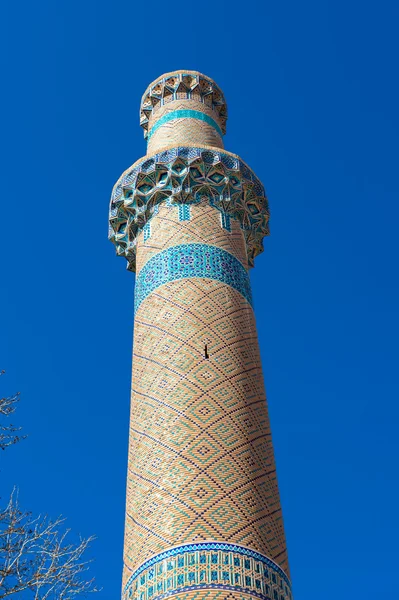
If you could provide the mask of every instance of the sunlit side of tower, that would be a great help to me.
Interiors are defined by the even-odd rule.
[[[110,208],[110,235],[119,255],[127,257],[128,269],[136,272],[133,366],[124,553],[123,599],[156,600],[169,596],[191,599],[292,600],[285,538],[248,271],[262,248],[263,237],[268,234],[268,205],[262,183],[238,156],[224,150],[223,141],[228,110],[222,92],[211,79],[194,71],[178,71],[164,75],[151,84],[142,98],[140,117],[148,144],[147,155],[123,173],[114,188]]]

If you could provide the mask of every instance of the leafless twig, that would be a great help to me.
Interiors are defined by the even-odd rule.
[[[6,425],[0,422],[0,449],[3,449],[18,442],[26,437],[19,434],[22,429],[11,424]],[[19,392],[12,396],[0,398],[0,416],[8,417],[15,412],[18,403],[20,399],[20,395]],[[0,376],[6,372],[4,370],[0,372]]]
[[[98,591],[94,584],[94,579],[88,580],[85,576],[90,562],[82,557],[94,538],[79,539],[76,545],[66,540],[70,531],[64,527],[65,520],[61,518],[52,521],[46,517],[33,517],[31,513],[22,511],[19,506],[17,492],[14,490],[6,507],[0,510],[0,599],[12,597],[18,600],[73,600],[76,596]],[[0,423],[0,446],[3,450],[26,436],[19,435],[20,428]],[[19,392],[13,396],[0,398],[0,416],[8,417],[14,412],[19,401]],[[1,370],[0,376],[5,373]]]
[[[34,518],[30,513],[22,511],[19,507],[17,494],[14,490],[7,507],[0,511],[0,598],[7,598],[12,595],[19,600],[27,599],[36,600],[71,600],[77,596],[97,591],[92,580],[86,580],[84,575],[88,568],[90,561],[84,559],[83,555],[94,538],[80,539],[76,545],[66,541],[70,530],[64,528],[64,519],[60,518],[53,521],[41,516]]]

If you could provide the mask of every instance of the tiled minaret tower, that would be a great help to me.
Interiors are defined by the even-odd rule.
[[[141,102],[140,118],[148,144],[147,154],[124,173],[113,189],[110,212],[111,238],[119,255],[127,257],[128,269],[136,273],[133,365],[124,554],[123,599],[156,600],[170,596],[190,600],[248,600],[252,599],[291,600],[291,594],[286,546],[252,300],[249,272],[268,232],[268,205],[262,183],[238,156],[224,150],[223,141],[228,113],[223,93],[211,79],[195,71],[177,71],[162,76],[149,86]]]

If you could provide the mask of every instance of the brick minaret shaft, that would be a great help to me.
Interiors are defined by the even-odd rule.
[[[285,539],[248,271],[262,248],[262,237],[268,234],[268,207],[262,183],[239,157],[222,149],[228,110],[222,93],[212,80],[194,71],[177,71],[160,77],[148,87],[141,104],[141,121],[148,143],[148,153],[122,175],[113,190],[110,212],[110,238],[128,262],[128,269],[136,272],[133,365],[124,555],[123,599],[156,600],[172,595],[187,599],[251,599],[292,600]]]

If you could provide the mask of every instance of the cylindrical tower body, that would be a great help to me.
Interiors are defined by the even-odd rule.
[[[196,72],[182,71],[162,76],[148,88],[141,105],[141,119],[148,141],[148,154],[124,173],[114,188],[110,209],[111,236],[119,254],[128,258],[128,269],[136,271],[133,368],[124,557],[123,599],[156,600],[171,595],[189,599],[250,599],[292,600],[285,540],[248,271],[256,255],[262,251],[262,237],[267,234],[268,206],[261,182],[237,156],[222,149],[227,112],[223,95],[212,80]]]

